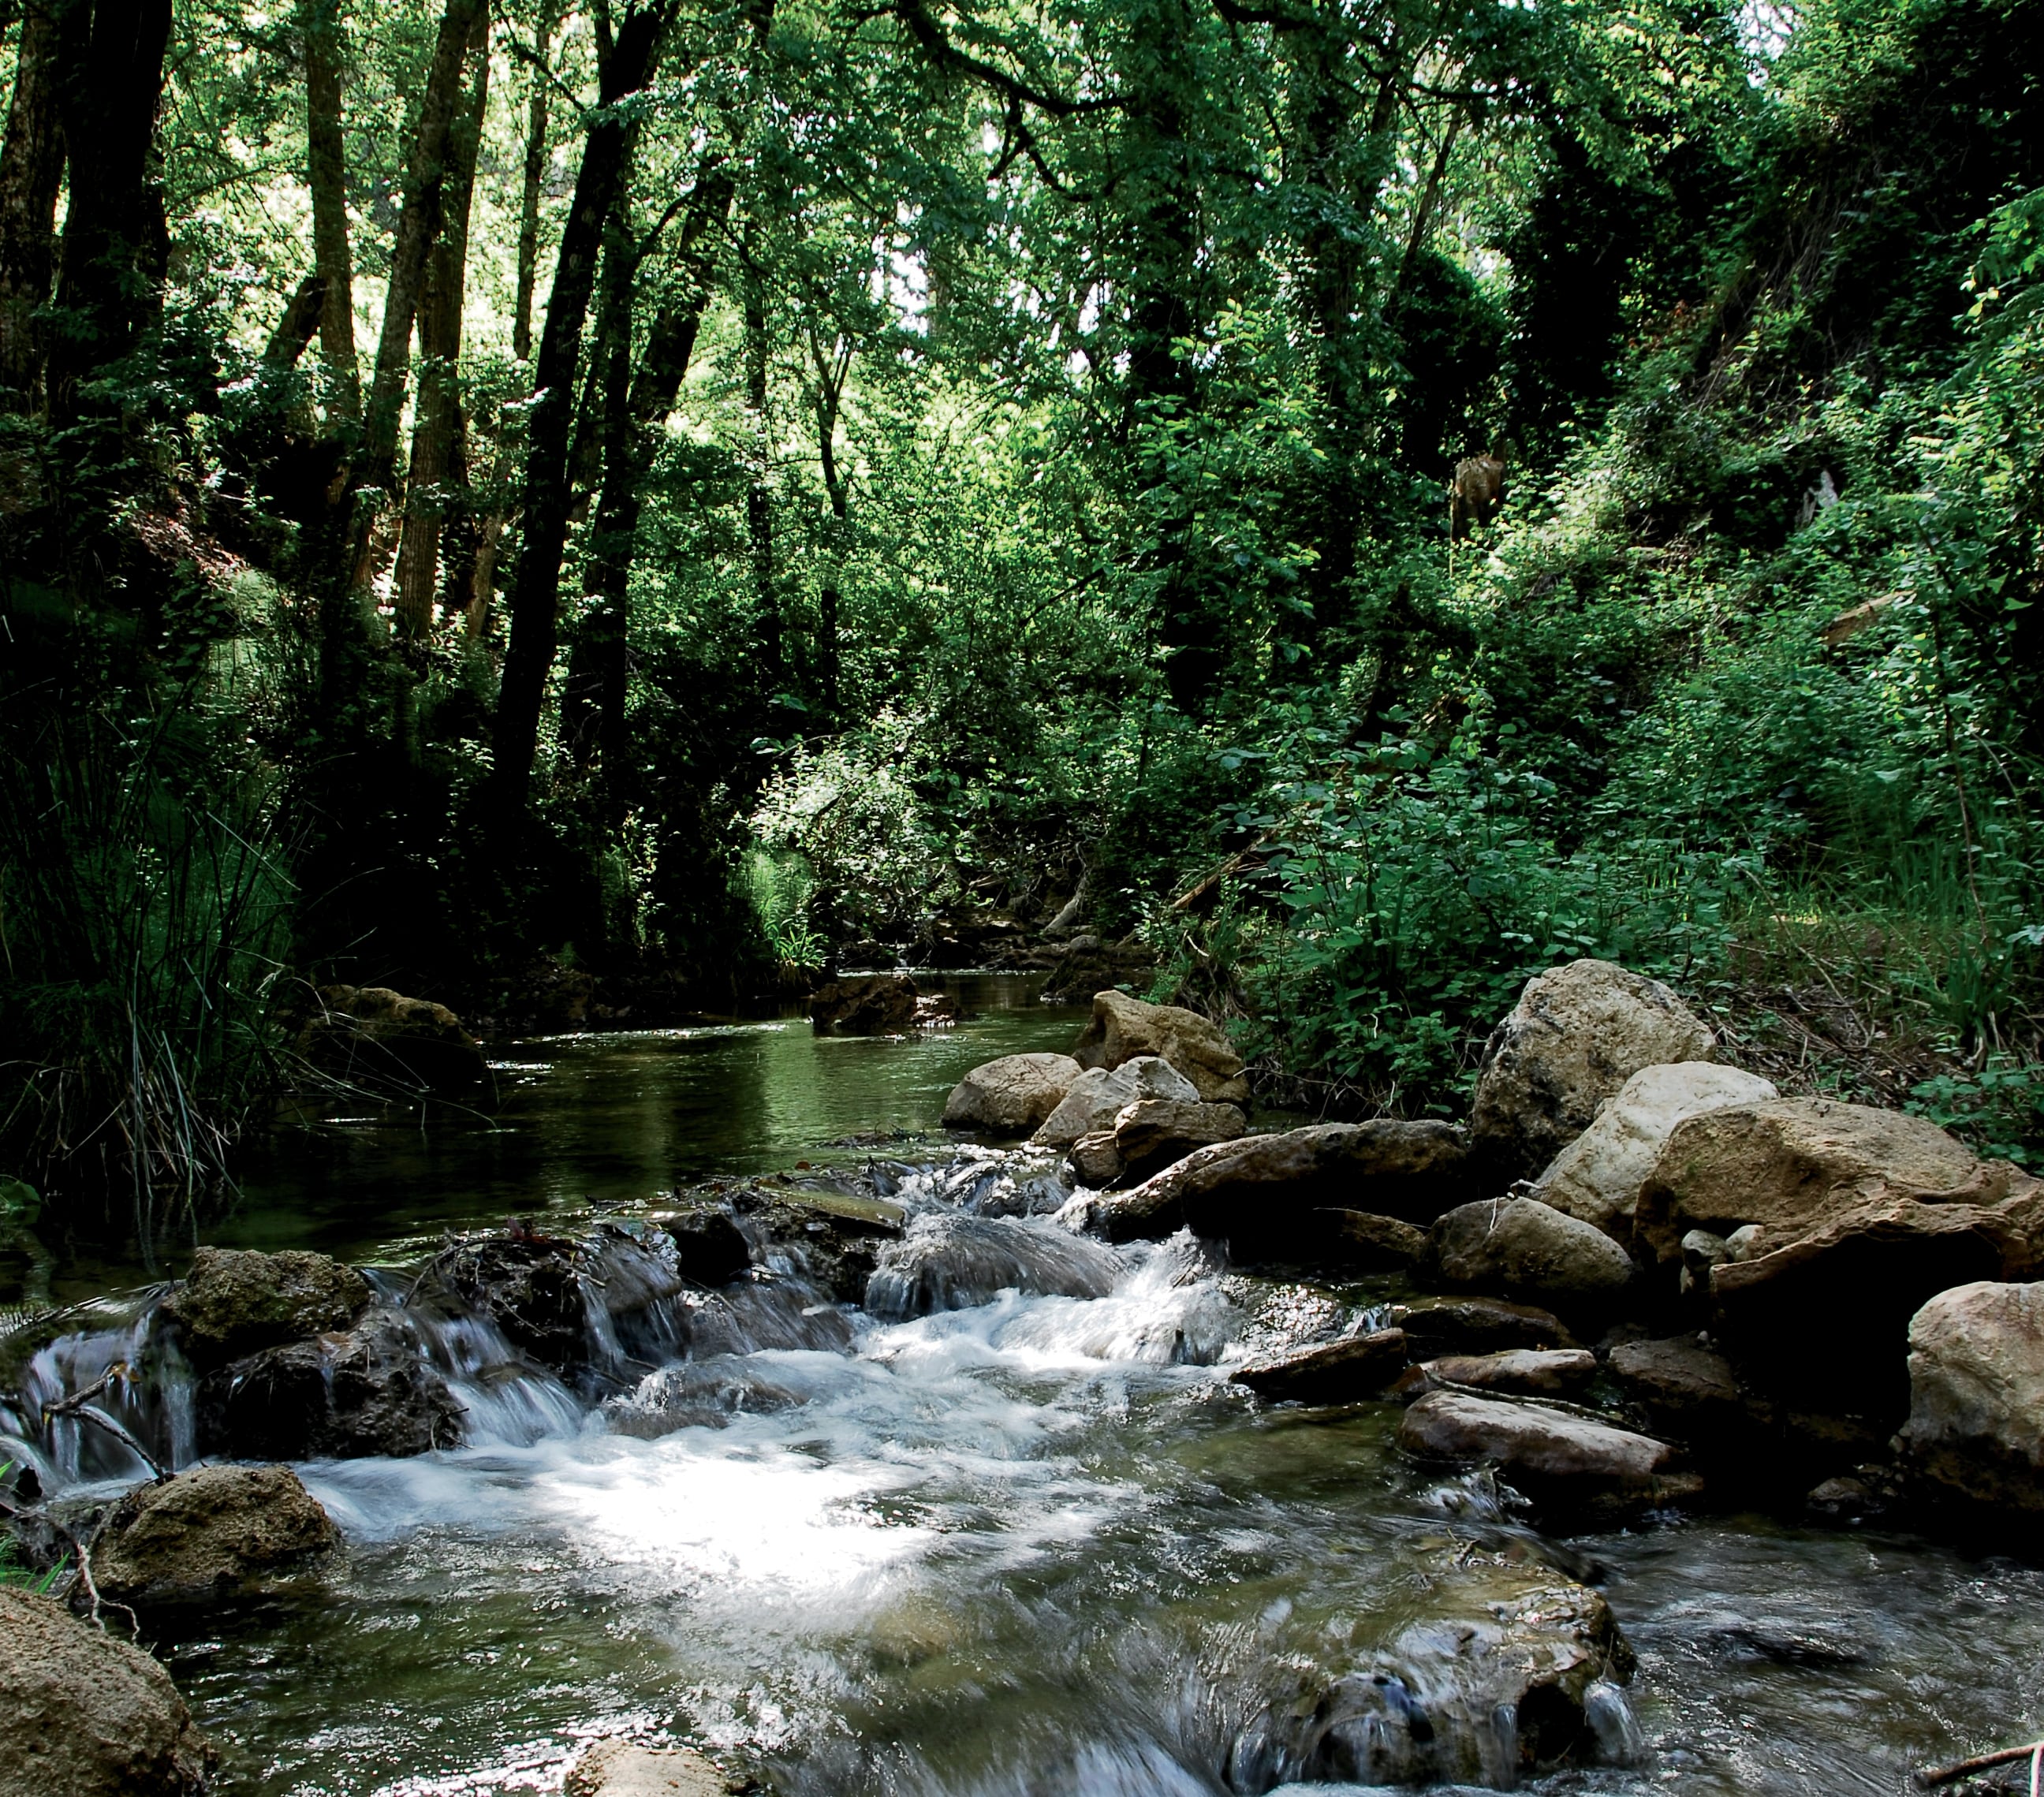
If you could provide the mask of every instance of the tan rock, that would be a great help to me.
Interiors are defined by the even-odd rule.
[[[1127,1106],[1115,1119],[1114,1138],[1128,1177],[1139,1179],[1185,1158],[1197,1149],[1242,1137],[1247,1126],[1243,1112],[1236,1105],[1164,1099],[1141,1099]]]
[[[1068,1146],[1087,1135],[1112,1131],[1117,1115],[1130,1104],[1145,1099],[1201,1102],[1197,1088],[1159,1056],[1139,1056],[1116,1068],[1089,1068],[1083,1071],[1031,1140],[1038,1146]]]
[[[1483,1355],[1444,1356],[1425,1362],[1416,1369],[1431,1384],[1461,1386],[1520,1396],[1570,1397],[1594,1379],[1598,1368],[1596,1356],[1588,1350],[1502,1350]]]
[[[1659,1064],[1715,1059],[1716,1039],[1669,987],[1610,962],[1583,959],[1550,970],[1529,981],[1515,1008],[1491,1035],[1480,1072],[1470,1124],[1473,1146],[1504,1177],[1536,1175],[1596,1119],[1600,1108],[1642,1069]]]
[[[1426,1231],[1402,1219],[1346,1208],[1326,1208],[1316,1213],[1322,1227],[1323,1258],[1333,1263],[1362,1270],[1388,1270],[1410,1267],[1425,1258],[1429,1241]]]
[[[1322,1403],[1354,1403],[1378,1397],[1406,1366],[1407,1346],[1404,1331],[1393,1328],[1317,1344],[1238,1368],[1230,1377],[1266,1399]]]
[[[1398,1431],[1400,1446],[1420,1458],[1495,1465],[1502,1476],[1546,1512],[1610,1519],[1695,1494],[1701,1483],[1678,1468],[1677,1451],[1665,1442],[1575,1414],[1539,1406],[1440,1390],[1422,1397],[1406,1411]]]
[[[1068,1158],[1073,1176],[1079,1185],[1097,1190],[1105,1188],[1120,1178],[1124,1169],[1113,1133],[1110,1131],[1085,1135],[1073,1144]]]
[[[1574,1338],[1554,1315],[1537,1307],[1489,1297],[1465,1296],[1435,1300],[1393,1313],[1398,1325],[1406,1330],[1418,1358],[1433,1358],[1446,1354],[1476,1354],[1516,1348],[1550,1349],[1578,1346]]]
[[[1113,990],[1095,994],[1093,1016],[1074,1046],[1074,1054],[1082,1066],[1113,1069],[1139,1055],[1159,1055],[1194,1085],[1201,1100],[1247,1106],[1251,1096],[1242,1060],[1219,1025],[1181,1007],[1153,1005]]]
[[[112,1510],[93,1552],[93,1569],[98,1588],[110,1600],[133,1605],[215,1599],[258,1592],[331,1553],[340,1542],[340,1532],[288,1466],[222,1465],[199,1467],[129,1493]]]
[[[1938,1293],[1915,1313],[1908,1327],[1910,1413],[1898,1440],[1914,1471],[1934,1485],[1994,1507],[2034,1515],[2044,1511],[2044,1284],[1975,1282]]]
[[[1082,1069],[1072,1057],[1048,1053],[1030,1053],[1005,1056],[975,1067],[952,1089],[942,1119],[946,1127],[981,1130],[1004,1138],[1026,1137],[1047,1119],[1078,1079]]]
[[[0,1797],[200,1797],[206,1788],[214,1755],[165,1670],[150,1655],[113,1634],[94,1630],[48,1599],[0,1584]]]
[[[1689,1117],[1671,1131],[1639,1193],[1635,1233],[1640,1246],[1665,1265],[1679,1261],[1683,1236],[1699,1229],[1723,1237],[1749,1224],[1780,1240],[1814,1227],[1837,1205],[1836,1189],[1875,1177],[1895,1191],[1950,1192],[1968,1181],[1980,1164],[1970,1150],[1927,1119],[1898,1112],[1808,1097],[1721,1107]]]
[[[688,1748],[655,1748],[617,1737],[587,1749],[569,1772],[563,1787],[563,1797],[726,1797],[727,1783],[714,1765],[702,1755]]]
[[[1623,1246],[1630,1246],[1639,1195],[1672,1130],[1687,1118],[1726,1105],[1766,1101],[1779,1096],[1773,1085],[1743,1070],[1708,1062],[1688,1062],[1645,1067],[1632,1075],[1584,1132],[1561,1151],[1536,1182],[1531,1196],[1604,1231]]]
[[[1093,1214],[1092,1226],[1116,1241],[1169,1234],[1181,1227],[1234,1242],[1241,1254],[1296,1247],[1318,1226],[1313,1213],[1334,1207],[1428,1222],[1467,1196],[1467,1146],[1463,1131],[1444,1123],[1377,1119],[1361,1124],[1325,1124],[1277,1134],[1252,1135],[1201,1149],[1128,1192],[1102,1201]]]
[[[1443,1282],[1450,1286],[1489,1290],[1514,1296],[1536,1297],[1562,1308],[1586,1304],[1607,1304],[1628,1287],[1635,1272],[1630,1256],[1597,1228],[1531,1199],[1485,1200],[1458,1207],[1435,1221],[1430,1238],[1430,1261]]]

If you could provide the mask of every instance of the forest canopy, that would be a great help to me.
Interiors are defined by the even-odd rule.
[[[293,1045],[314,989],[380,985],[523,1028],[572,990],[576,1020],[655,1023],[756,1003],[843,964],[1067,965],[1228,1019],[1268,1098],[1327,1115],[1458,1112],[1488,1026],[1540,967],[1597,954],[1674,981],[1762,1066],[1923,1111],[2003,1154],[2043,1154],[2038,797],[2044,408],[2039,8],[2032,1],[1147,0],[11,0],[0,58],[9,108],[0,163],[0,1171],[121,1219],[167,1215],[230,1178],[234,1145],[305,1073]]]

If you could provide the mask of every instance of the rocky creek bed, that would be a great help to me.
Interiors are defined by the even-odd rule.
[[[1900,1791],[1911,1766],[2034,1734],[2044,1714],[2044,1576],[2021,1555],[2024,1480],[1947,1430],[1912,1457],[1888,1445],[1911,1411],[1908,1369],[1865,1362],[1845,1403],[1796,1356],[1827,1350],[1802,1298],[1792,1329],[1748,1294],[1757,1333],[1727,1358],[1706,1307],[1716,1268],[1758,1263],[1748,1222],[1703,1213],[1703,1186],[1663,1181],[1642,1214],[1673,1252],[1621,1250],[1599,1206],[1658,1157],[1651,1092],[1572,1121],[1536,1120],[1539,1180],[1465,1211],[1481,1147],[1443,1125],[1182,1141],[1162,1172],[1107,1192],[1074,1183],[1077,1143],[824,1145],[848,1119],[891,1129],[995,1050],[1057,1059],[1082,1014],[1008,1008],[938,1043],[726,1034],[691,1056],[688,1087],[751,1078],[782,1168],[666,1185],[674,1113],[647,1098],[645,1040],[573,1049],[571,1081],[532,1074],[510,1136],[478,1135],[494,1206],[348,1254],[203,1250],[181,1284],[107,1292],[10,1348],[0,1420],[25,1547],[47,1557],[87,1541],[112,1632],[140,1629],[190,1710],[109,1737],[110,1790],[190,1789],[202,1730],[225,1791],[421,1794],[557,1788],[589,1741],[618,1734],[694,1744],[723,1777],[785,1792],[1262,1792],[1296,1781],[1620,1792]],[[1978,1218],[1900,1258],[1938,1277],[2008,1243],[2023,1191],[1953,1163]],[[507,1146],[542,1166],[597,1112],[652,1117],[642,1165],[616,1139],[535,1179],[525,1221],[504,1226]],[[1155,1154],[1160,1104],[1212,1134],[1220,1097],[1141,1075],[1122,1094]],[[1881,1329],[1906,1328],[1923,1298],[1875,1252],[1845,1250]],[[116,1670],[131,1712],[163,1699],[132,1661]],[[1769,1102],[1716,1072],[1712,1114]],[[1961,1318],[1925,1346],[1964,1380]],[[1876,1246],[1908,1225],[1889,1181]],[[1612,1126],[1556,1175],[1553,1159],[1605,1117]],[[36,1667],[62,1669],[76,1645],[54,1636]],[[1185,1066],[1188,1081],[1224,1089],[1226,1067]],[[635,1789],[616,1767],[586,1787]]]

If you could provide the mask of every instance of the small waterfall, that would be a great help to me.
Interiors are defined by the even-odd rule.
[[[156,1304],[150,1300],[130,1321],[116,1327],[67,1332],[32,1354],[13,1393],[0,1396],[0,1458],[16,1463],[16,1480],[28,1469],[46,1494],[74,1485],[115,1481],[133,1483],[152,1476],[151,1460],[167,1471],[190,1465],[195,1457],[194,1377],[182,1354],[158,1323]],[[95,1387],[98,1393],[70,1414],[51,1415],[51,1407]]]
[[[1124,1262],[1112,1249],[1050,1226],[1000,1218],[953,1216],[919,1217],[904,1239],[885,1250],[866,1289],[866,1309],[878,1319],[898,1321],[938,1311],[963,1309],[982,1304],[1004,1290],[1089,1299],[1105,1298],[1124,1271]]]

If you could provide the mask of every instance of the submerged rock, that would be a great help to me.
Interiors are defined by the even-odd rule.
[[[1070,1056],[1035,1052],[1002,1057],[974,1069],[952,1089],[942,1119],[947,1128],[975,1129],[1009,1138],[1027,1137],[1048,1119],[1079,1077],[1082,1069]]]
[[[1247,1107],[1251,1095],[1241,1058],[1218,1025],[1184,1007],[1151,1004],[1112,989],[1095,993],[1093,1015],[1073,1050],[1074,1058],[1082,1067],[1114,1069],[1139,1056],[1159,1056],[1192,1083],[1200,1100]]]
[[[1528,982],[1514,1008],[1499,1025],[1485,1047],[1470,1126],[1473,1144],[1497,1176],[1506,1178],[1536,1175],[1596,1121],[1600,1108],[1642,1069],[1659,1064],[1714,1060],[1716,1039],[1668,986],[1605,961],[1580,960],[1542,973]]]
[[[1694,1230],[1727,1238],[1743,1226],[1755,1225],[1778,1242],[1805,1233],[1853,1201],[1852,1186],[1876,1178],[1896,1192],[1953,1192],[1973,1177],[1981,1165],[1972,1152],[1927,1119],[1899,1112],[1811,1098],[1795,1098],[1716,1108],[1681,1121],[1669,1136],[1639,1193],[1635,1234],[1642,1248],[1665,1265],[1680,1260],[1684,1237]]]
[[[726,1797],[727,1784],[713,1764],[699,1753],[686,1748],[653,1748],[620,1738],[602,1742],[586,1750],[570,1770],[563,1787],[563,1797]]]
[[[259,1592],[282,1576],[300,1572],[340,1545],[340,1533],[290,1468],[277,1465],[254,1466],[228,1464],[199,1467],[128,1494],[110,1511],[93,1549],[93,1572],[101,1595],[111,1601],[134,1605],[213,1600]]]
[[[1278,1134],[1254,1135],[1202,1149],[1130,1191],[1097,1201],[1089,1216],[1089,1227],[1113,1241],[1166,1235],[1187,1226],[1202,1236],[1227,1239],[1237,1258],[1310,1251],[1325,1228],[1316,1213],[1332,1207],[1428,1222],[1466,1197],[1466,1138],[1460,1128],[1442,1123],[1377,1119],[1359,1124],[1324,1124]]]
[[[1092,1067],[1083,1070],[1031,1140],[1037,1146],[1070,1146],[1086,1135],[1112,1131],[1116,1118],[1128,1105],[1145,1099],[1200,1102],[1199,1089],[1161,1056],[1141,1054],[1116,1067]]]
[[[2044,1284],[1980,1282],[1941,1292],[1916,1312],[1908,1327],[1910,1410],[1898,1442],[1912,1471],[1932,1487],[2000,1510],[2034,1517],[2044,1511]]]
[[[1435,1221],[1430,1240],[1430,1264],[1445,1284],[1542,1299],[1563,1309],[1586,1307],[1608,1307],[1631,1282],[1634,1269],[1630,1256],[1601,1231],[1533,1199],[1479,1201],[1458,1207]]]
[[[800,1394],[765,1377],[740,1356],[719,1356],[662,1369],[647,1376],[633,1392],[608,1400],[602,1407],[602,1417],[612,1433],[645,1439],[656,1438],[688,1426],[724,1427],[738,1415],[768,1413],[796,1407],[804,1401]]]
[[[258,1350],[351,1326],[371,1304],[372,1291],[360,1272],[322,1254],[294,1250],[270,1254],[206,1247],[197,1250],[187,1278],[173,1288],[161,1306],[161,1315],[179,1325],[183,1350],[195,1367],[212,1367]]]
[[[1637,1200],[1669,1134],[1687,1118],[1731,1104],[1762,1102],[1779,1097],[1776,1087],[1756,1075],[1710,1062],[1687,1062],[1646,1067],[1632,1075],[1585,1131],[1561,1152],[1539,1177],[1531,1195],[1560,1211],[1596,1227],[1625,1246],[1631,1242]]]
[[[1620,1687],[1632,1676],[1635,1658],[1600,1594],[1535,1561],[1462,1551],[1444,1557],[1413,1585],[1404,1617],[1352,1662],[1305,1676],[1297,1689],[1281,1692],[1239,1741],[1230,1761],[1231,1785],[1254,1790],[1279,1770],[1310,1781],[1297,1787],[1303,1793],[1335,1781],[1363,1786],[1421,1786],[1439,1791],[1444,1780],[1490,1789],[1513,1789],[1526,1776],[1590,1763],[1627,1764],[1639,1753],[1639,1733]]]
[[[875,1316],[890,1322],[982,1304],[1007,1288],[1031,1294],[1093,1299],[1108,1296],[1125,1269],[1112,1250],[1052,1227],[1012,1219],[938,1215],[919,1219],[902,1241],[884,1250],[866,1294],[866,1308]]]
[[[1399,1430],[1400,1445],[1417,1457],[1463,1464],[1488,1464],[1546,1515],[1592,1522],[1612,1521],[1696,1493],[1701,1481],[1678,1469],[1677,1451],[1669,1444],[1576,1413],[1440,1390],[1422,1397],[1406,1411]]]
[[[451,1010],[436,1002],[412,998],[387,988],[336,985],[317,989],[317,1010],[300,1034],[299,1050],[315,1065],[344,1079],[398,1082],[438,1089],[461,1089],[486,1081],[489,1070],[479,1045]]]
[[[440,1374],[428,1364],[413,1328],[394,1311],[374,1310],[352,1330],[273,1348],[214,1370],[199,1382],[195,1404],[198,1443],[201,1453],[263,1461],[298,1461],[321,1457],[408,1457],[459,1445],[463,1413]]]
[[[1404,1331],[1393,1327],[1312,1346],[1236,1369],[1230,1376],[1233,1382],[1247,1387],[1267,1399],[1316,1403],[1353,1403],[1379,1397],[1407,1365],[1407,1341]]]
[[[860,1035],[905,1034],[916,1025],[920,992],[913,979],[902,973],[880,973],[832,981],[820,987],[810,998],[809,1017],[816,1033]]]
[[[202,1797],[215,1758],[167,1673],[152,1657],[114,1635],[91,1628],[48,1599],[0,1584],[0,1797]]]

